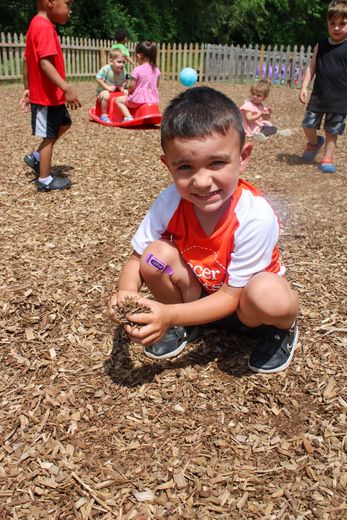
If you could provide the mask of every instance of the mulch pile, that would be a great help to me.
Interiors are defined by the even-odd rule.
[[[289,279],[301,295],[299,346],[288,371],[272,376],[253,375],[246,367],[250,346],[243,339],[207,328],[178,358],[160,363],[144,358],[141,346],[118,341],[116,326],[106,318],[106,301],[116,286],[120,270],[129,253],[131,236],[154,198],[171,180],[160,159],[159,129],[129,130],[105,127],[88,121],[88,110],[94,103],[94,82],[76,84],[84,106],[73,115],[73,128],[55,148],[54,171],[69,174],[74,185],[69,192],[36,193],[32,173],[21,160],[38,142],[30,135],[29,116],[18,109],[21,86],[1,86],[1,230],[0,357],[1,361],[0,462],[0,519],[115,519],[123,520],[170,519],[342,519],[347,517],[346,484],[346,330],[346,135],[339,140],[336,175],[320,174],[316,165],[304,165],[299,158],[305,143],[300,128],[304,108],[298,101],[298,92],[285,87],[274,88],[271,97],[276,125],[296,129],[293,138],[276,137],[256,145],[245,177],[262,189],[274,206],[282,222],[281,248]],[[248,94],[248,86],[217,84],[219,88],[240,104]],[[161,108],[183,88],[177,83],[161,82]]]

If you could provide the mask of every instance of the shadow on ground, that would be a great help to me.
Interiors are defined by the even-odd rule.
[[[205,328],[202,337],[191,344],[187,353],[173,360],[148,361],[143,354],[143,364],[139,367],[135,367],[132,360],[131,345],[121,331],[116,329],[113,341],[113,347],[110,356],[104,363],[104,370],[113,382],[121,386],[136,387],[150,382],[164,371],[182,369],[193,365],[206,366],[212,361],[216,361],[218,367],[223,371],[235,377],[242,377],[252,375],[247,363],[252,343],[244,338],[226,332]]]

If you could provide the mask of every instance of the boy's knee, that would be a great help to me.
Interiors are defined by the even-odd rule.
[[[140,265],[141,275],[145,278],[152,277],[157,275],[161,275],[163,271],[170,272],[170,265],[177,262],[177,258],[179,255],[178,251],[174,245],[168,241],[162,240],[158,240],[151,243],[145,250],[142,255]]]
[[[293,313],[293,310],[298,307],[298,296],[296,292],[292,290],[288,282],[283,278],[277,274],[264,272],[254,276],[246,286],[243,293],[243,298],[246,298],[254,307],[261,308],[265,311],[267,307],[272,310],[271,313],[275,312],[277,316],[286,316]]]
[[[110,92],[106,90],[105,90],[101,92],[100,93],[98,97],[101,102],[103,100],[108,101],[110,97]]]

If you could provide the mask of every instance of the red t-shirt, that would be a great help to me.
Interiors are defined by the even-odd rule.
[[[40,59],[47,57],[51,57],[54,66],[62,78],[65,79],[65,71],[64,60],[61,47],[55,25],[42,16],[36,15],[31,22],[26,37],[26,45],[25,54],[28,70],[29,86],[30,102],[46,106],[55,106],[65,104],[65,96],[63,91],[59,88],[45,75],[40,66]]]

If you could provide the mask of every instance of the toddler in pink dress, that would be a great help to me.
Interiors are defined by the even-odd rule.
[[[159,103],[158,85],[159,86],[160,71],[156,66],[156,61],[157,49],[156,44],[148,41],[142,41],[137,44],[136,49],[136,56],[139,66],[134,68],[127,86],[129,93],[125,96],[117,97],[117,104],[124,117],[123,121],[128,121],[134,119],[128,108],[136,108],[145,103]]]
[[[277,134],[277,135],[288,136],[292,135],[292,131],[289,129],[278,130],[272,123],[270,119],[272,112],[272,108],[268,107],[263,103],[270,91],[270,82],[266,80],[260,80],[250,87],[250,98],[246,99],[240,109],[242,116],[242,123],[247,136],[260,141],[265,141],[269,136]]]

